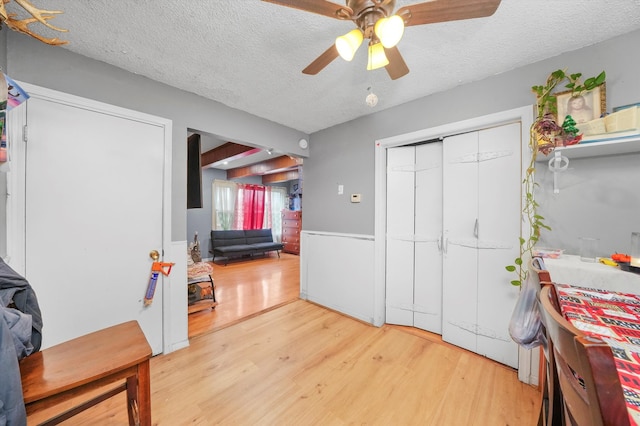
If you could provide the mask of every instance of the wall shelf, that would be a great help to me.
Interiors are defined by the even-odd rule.
[[[537,162],[547,162],[554,157],[556,151],[569,159],[573,159],[622,154],[640,152],[640,134],[631,136],[607,139],[596,142],[583,143],[566,147],[558,147],[553,152],[548,155],[544,155],[539,153],[536,159]]]

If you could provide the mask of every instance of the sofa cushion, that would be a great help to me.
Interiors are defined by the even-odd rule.
[[[258,252],[265,250],[279,250],[283,249],[283,244],[279,243],[271,242],[263,242],[259,243],[255,243],[251,244],[251,248],[252,247]]]
[[[245,253],[251,253],[254,251],[254,247],[251,245],[241,244],[239,245],[234,245],[222,246],[214,248],[215,252],[223,254],[229,254],[242,252]]]
[[[273,243],[273,238],[271,229],[258,229],[254,230],[244,230],[247,242],[247,244],[266,243]]]
[[[241,230],[212,230],[211,235],[212,243],[215,250],[223,246],[228,246],[243,245],[248,244],[245,235],[245,231]]]

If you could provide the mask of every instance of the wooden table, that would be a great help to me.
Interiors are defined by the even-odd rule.
[[[92,391],[107,387],[109,390],[49,420],[50,424],[55,424],[123,391],[127,391],[127,406],[130,424],[151,425],[150,384],[149,360],[153,353],[137,321],[130,321],[91,333],[32,354],[20,361],[23,393],[27,416]]]
[[[640,295],[566,285],[567,284],[556,284],[556,289],[559,299],[562,313],[574,326],[585,333],[601,339],[611,346],[621,384],[624,392],[630,419],[632,425],[640,425]]]

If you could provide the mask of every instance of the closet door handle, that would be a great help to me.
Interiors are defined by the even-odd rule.
[[[479,222],[477,218],[476,217],[474,228],[474,237],[477,238],[478,238],[479,224]]]
[[[438,251],[442,252],[443,250],[443,235],[441,234],[438,238],[437,243]]]
[[[447,254],[448,244],[448,238],[444,237],[443,240],[442,246],[442,250],[443,254]]]

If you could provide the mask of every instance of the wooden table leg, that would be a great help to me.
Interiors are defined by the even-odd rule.
[[[151,426],[151,406],[150,383],[150,374],[149,361],[147,360],[138,365],[138,374],[127,379],[127,395],[129,423],[132,426]]]

